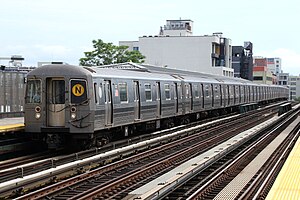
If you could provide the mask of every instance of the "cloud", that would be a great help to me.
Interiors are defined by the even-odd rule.
[[[281,58],[282,62],[282,67],[281,65],[283,72],[291,73],[289,74],[291,75],[300,75],[300,52],[297,52],[291,49],[283,48],[279,48],[272,51],[265,51],[259,52],[254,56],[273,57],[277,57]]]

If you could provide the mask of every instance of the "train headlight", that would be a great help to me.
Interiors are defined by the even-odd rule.
[[[75,119],[76,117],[76,113],[71,113],[71,119]]]
[[[36,119],[39,119],[41,117],[41,113],[36,113],[35,116]]]

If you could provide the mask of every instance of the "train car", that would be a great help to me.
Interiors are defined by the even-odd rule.
[[[288,90],[284,87],[255,84],[247,80],[169,69],[147,65],[139,65],[132,63],[124,63],[115,65],[92,67],[85,67],[69,65],[46,65],[37,68],[28,73],[27,78],[24,110],[25,114],[25,130],[38,138],[42,139],[47,143],[49,148],[63,147],[67,145],[80,148],[87,148],[102,145],[115,138],[137,134],[145,131],[171,127],[177,124],[182,124],[197,120],[208,115],[216,115],[231,112],[241,105],[251,103],[266,103],[271,101],[288,99]]]

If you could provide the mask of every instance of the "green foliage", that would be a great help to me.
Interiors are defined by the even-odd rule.
[[[293,100],[300,102],[300,97],[298,97]]]
[[[80,58],[80,65],[85,66],[95,66],[111,64],[129,62],[139,63],[143,63],[144,61],[145,56],[144,56],[138,51],[129,51],[127,46],[116,46],[111,43],[105,43],[100,39],[92,41],[94,50],[90,52],[84,52],[85,56],[85,58]]]

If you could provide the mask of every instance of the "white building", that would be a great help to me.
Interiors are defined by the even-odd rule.
[[[278,77],[278,76],[281,71],[281,58],[277,58],[278,57],[274,58],[267,58],[267,67],[269,71],[270,71]]]
[[[193,21],[189,20],[167,20],[166,26],[160,29],[159,35],[139,37],[139,41],[120,41],[118,45],[125,45],[129,47],[129,50],[139,50],[145,57],[146,55],[145,63],[159,66],[191,71],[215,74],[233,77],[234,71],[232,67],[232,53],[231,40],[227,38],[223,38],[221,33],[214,33],[213,35],[197,36],[193,36]]]
[[[290,91],[290,95],[291,99],[294,99],[300,97],[300,76],[290,76],[288,77],[289,81]]]

